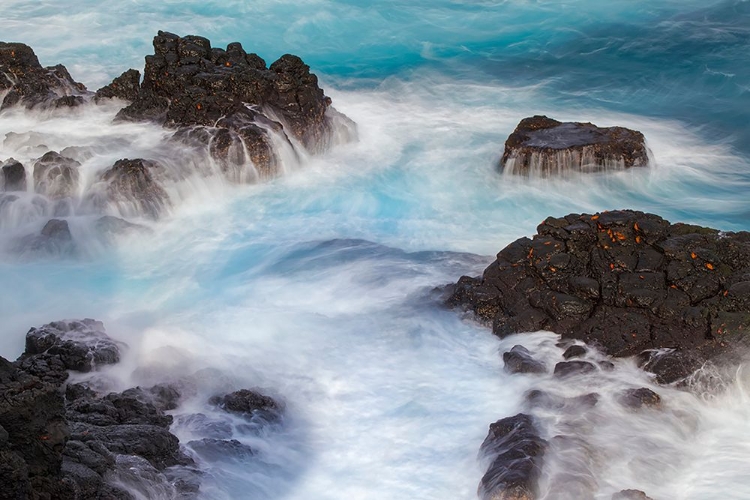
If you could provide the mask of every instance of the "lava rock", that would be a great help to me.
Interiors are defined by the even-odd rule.
[[[103,187],[99,192],[95,192],[90,195],[95,206],[101,210],[105,210],[110,203],[116,205],[120,213],[125,216],[143,216],[155,220],[159,218],[171,205],[170,199],[167,193],[158,183],[153,174],[161,168],[157,163],[142,159],[121,159],[100,175],[100,181]]]
[[[243,389],[224,395],[218,395],[214,396],[209,399],[209,404],[217,406],[225,411],[246,416],[251,416],[255,414],[259,414],[271,416],[276,415],[282,410],[281,405],[271,398],[255,391]]]
[[[590,393],[575,397],[564,397],[539,390],[531,390],[526,395],[526,405],[531,409],[541,408],[547,410],[552,410],[562,413],[579,413],[590,409],[597,405],[600,399],[599,393]]]
[[[117,98],[133,102],[138,98],[138,94],[140,90],[140,72],[134,69],[129,69],[119,76],[115,78],[112,82],[96,91],[95,96],[95,101],[99,101],[110,98]]]
[[[639,388],[637,389],[630,389],[621,394],[619,401],[625,406],[634,409],[639,409],[644,407],[659,408],[661,407],[661,397],[655,392],[647,388]]]
[[[21,359],[45,354],[59,357],[66,369],[84,372],[88,372],[100,365],[113,364],[120,360],[120,349],[122,344],[115,341],[106,334],[104,326],[101,322],[91,319],[59,321],[44,325],[38,328],[31,328],[26,335],[26,347]]]
[[[512,174],[539,176],[562,174],[569,171],[587,172],[605,170],[617,170],[648,165],[648,150],[642,133],[622,127],[601,128],[589,123],[560,122],[545,116],[535,116],[522,120],[507,140],[501,162],[501,169]]]
[[[32,489],[54,496],[56,486],[45,479],[60,474],[62,462],[62,452],[69,437],[70,433],[64,414],[63,398],[58,384],[45,381],[20,369],[0,356],[0,392],[3,396],[0,400],[0,426],[2,437],[0,441],[0,486],[4,498],[26,498],[31,496]]]
[[[568,339],[574,339],[598,346],[609,355],[622,357],[642,354],[644,366],[655,373],[660,383],[674,382],[688,375],[708,359],[734,357],[738,343],[748,343],[745,334],[750,324],[750,232],[721,233],[717,230],[684,224],[672,224],[658,216],[636,211],[624,210],[594,214],[573,214],[560,218],[549,217],[539,225],[533,239],[521,238],[504,248],[480,278],[463,277],[450,288],[448,306],[468,308],[479,319],[492,324],[493,332],[500,337],[528,331],[551,330]]]
[[[243,162],[246,149],[261,178],[276,175],[279,167],[272,143],[271,133],[286,141],[288,136],[296,139],[307,149],[314,152],[326,149],[333,139],[334,123],[344,122],[353,129],[353,123],[330,107],[331,101],[318,86],[317,78],[299,57],[286,54],[268,68],[263,59],[253,53],[248,54],[239,43],[231,43],[224,49],[212,47],[208,39],[193,35],[182,37],[160,30],[153,42],[155,54],[147,56],[142,83],[138,87],[132,74],[127,78],[128,98],[132,103],[120,111],[117,119],[154,121],[166,127],[177,129],[176,138],[188,138],[190,143],[203,142],[233,180],[256,180],[236,175],[236,164]],[[120,89],[126,84],[120,79],[101,90],[103,96],[111,94],[115,85]]]
[[[60,255],[70,255],[76,252],[75,244],[67,221],[59,219],[51,219],[45,225],[39,234],[26,236],[20,240],[17,246],[17,252],[22,253]]]
[[[507,499],[530,500],[537,498],[538,492],[537,482],[541,474],[543,457],[547,444],[540,436],[530,416],[522,413],[515,416],[502,419],[490,425],[489,432],[479,451],[492,462],[480,482],[478,493],[483,500],[496,500]]]
[[[220,461],[235,460],[243,461],[254,456],[255,452],[251,447],[244,444],[235,439],[224,439],[202,438],[204,439],[187,442],[187,445],[205,460],[212,462]]]
[[[578,345],[574,345],[569,347],[565,350],[563,354],[563,358],[567,360],[573,358],[584,357],[587,351],[585,347]]]
[[[529,350],[520,345],[515,345],[510,351],[503,353],[504,368],[509,373],[546,373],[546,368],[543,363],[533,358]]]
[[[613,494],[612,500],[653,500],[646,495],[643,491],[639,490],[634,490],[623,490],[617,493]]]
[[[11,158],[2,164],[3,187],[5,192],[12,191],[26,191],[27,184],[26,181],[26,174],[24,166],[19,162]]]
[[[0,42],[0,94],[5,92],[4,98],[0,104],[0,110],[16,105],[22,105],[28,108],[39,106],[50,107],[58,107],[77,106],[83,102],[83,96],[88,94],[85,86],[73,80],[65,67],[61,65],[45,68],[41,66],[33,50],[25,44]]]
[[[51,199],[58,199],[76,197],[80,180],[79,167],[82,165],[77,161],[62,155],[54,151],[49,151],[40,158],[34,165],[33,171],[34,187],[34,191]]]
[[[592,363],[585,361],[568,361],[557,363],[554,369],[554,375],[557,377],[565,377],[577,374],[584,374],[592,372],[596,370],[596,366]]]

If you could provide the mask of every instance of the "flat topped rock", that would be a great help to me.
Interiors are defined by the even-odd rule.
[[[601,128],[591,123],[562,122],[543,116],[535,116],[522,120],[507,140],[500,167],[506,172],[513,174],[544,176],[574,171],[585,172],[607,170],[615,170],[648,165],[648,150],[642,133],[622,127]]]

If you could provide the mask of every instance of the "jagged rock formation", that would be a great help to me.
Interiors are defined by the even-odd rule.
[[[335,121],[345,121],[353,129],[353,124],[330,107],[331,101],[318,86],[317,78],[299,57],[286,54],[267,68],[265,61],[256,54],[245,52],[240,43],[231,43],[224,49],[213,47],[208,39],[198,36],[181,37],[160,30],[154,40],[154,54],[146,57],[143,81],[139,83],[139,74],[134,70],[125,73],[97,92],[97,99],[117,97],[133,101],[117,115],[119,119],[155,121],[167,127],[179,129],[179,140],[195,142],[209,148],[214,157],[223,162],[222,169],[227,170],[245,160],[244,155],[248,154],[262,178],[273,175],[279,170],[272,135],[283,141],[290,137],[296,139],[307,149],[314,152],[326,149],[331,142]]]
[[[114,165],[100,174],[99,180],[103,185],[103,196],[95,201],[103,209],[110,204],[117,204],[120,214],[131,217],[144,216],[156,220],[171,206],[170,198],[167,193],[156,180],[155,176],[162,167],[157,162],[141,159],[120,159]]]
[[[500,337],[519,332],[548,330],[601,347],[606,353],[616,356],[642,355],[646,368],[654,372],[662,382],[671,382],[686,377],[706,360],[730,355],[737,342],[746,340],[745,333],[750,326],[750,233],[722,233],[717,230],[684,224],[672,224],[656,215],[627,210],[594,214],[572,214],[562,218],[548,218],[540,225],[532,239],[522,238],[508,245],[479,278],[462,277],[452,289],[447,304],[468,308],[479,319],[492,324],[493,332]],[[655,349],[670,348],[670,352],[656,354]]]
[[[501,170],[509,173],[539,177],[563,174],[570,171],[589,172],[608,170],[617,170],[648,165],[648,150],[642,133],[622,127],[601,128],[589,123],[560,122],[545,116],[535,116],[522,120],[507,140],[500,165]]]
[[[168,498],[194,499],[200,490],[200,473],[195,469],[193,459],[184,452],[177,437],[168,432],[174,418],[164,412],[176,409],[182,396],[179,389],[171,385],[159,384],[149,388],[136,387],[117,393],[99,393],[86,383],[67,383],[69,371],[87,372],[107,364],[117,363],[125,346],[108,336],[101,322],[90,319],[54,322],[28,331],[24,352],[14,364],[0,357],[0,456],[0,500],[38,499],[85,500],[95,498],[113,500],[132,500],[153,495]],[[193,434],[206,437],[189,442],[189,448],[205,460],[244,460],[255,456],[252,448],[233,438],[232,424],[222,421],[213,421],[201,413],[187,417],[196,422]],[[270,398],[248,389],[215,396],[210,403],[232,413],[245,419],[245,427],[260,426],[258,418],[279,418],[282,405]]]
[[[16,105],[22,105],[28,108],[39,106],[61,107],[78,105],[84,103],[84,98],[88,93],[84,85],[73,80],[64,65],[43,68],[39,62],[33,50],[25,44],[0,42],[0,94],[5,93],[4,98],[0,104],[0,110]]]

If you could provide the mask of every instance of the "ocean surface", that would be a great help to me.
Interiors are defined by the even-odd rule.
[[[525,391],[539,387],[568,397],[598,391],[605,401],[584,418],[538,414],[547,436],[565,432],[589,444],[584,457],[554,449],[542,485],[544,499],[565,499],[565,473],[587,478],[597,500],[623,489],[641,489],[657,500],[750,500],[750,364],[741,366],[720,391],[691,393],[656,386],[628,360],[618,360],[611,376],[583,378],[573,388],[550,379],[504,375],[500,353],[520,342],[552,362],[559,353],[553,333],[540,332],[499,340],[489,330],[440,307],[433,288],[481,271],[507,243],[530,234],[546,216],[624,208],[654,212],[668,219],[736,231],[750,228],[750,1],[670,0],[505,0],[386,0],[367,2],[319,0],[1,1],[2,40],[29,43],[44,65],[65,64],[75,79],[95,90],[130,67],[141,70],[157,30],[206,36],[217,47],[237,40],[270,63],[286,52],[298,55],[313,68],[335,108],[357,122],[359,139],[317,156],[285,159],[285,175],[264,184],[232,185],[217,177],[190,176],[166,188],[177,203],[163,220],[146,223],[153,231],[124,237],[108,247],[92,236],[90,216],[68,218],[80,252],[67,258],[19,254],[12,247],[19,237],[40,230],[47,220],[31,202],[0,214],[0,354],[13,359],[21,353],[27,328],[63,318],[93,317],[104,322],[110,335],[130,345],[123,362],[103,373],[112,390],[187,377],[196,381],[197,390],[175,413],[174,431],[184,443],[194,438],[187,414],[211,412],[205,398],[219,391],[258,387],[286,404],[284,424],[257,430],[236,425],[234,437],[259,450],[250,460],[199,460],[204,476],[202,499],[474,499],[484,465],[477,455],[489,423],[520,411]],[[502,176],[496,169],[506,138],[521,118],[535,114],[643,131],[655,159],[652,168],[560,179],[525,179]],[[149,124],[112,124],[117,105],[90,105],[66,114],[13,111],[0,113],[0,161],[12,156],[26,164],[50,149],[83,148],[92,153],[82,168],[87,180],[119,158],[150,157],[183,171],[204,162],[166,148],[167,131]],[[663,396],[665,411],[625,414],[610,396],[624,388],[650,386]],[[139,498],[171,498],[171,490],[150,491],[134,485]]]

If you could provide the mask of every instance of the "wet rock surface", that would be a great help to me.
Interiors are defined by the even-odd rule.
[[[42,194],[52,200],[72,197],[76,196],[78,190],[80,179],[79,167],[82,165],[76,160],[62,155],[54,151],[49,151],[42,156],[34,165],[33,170],[34,188],[35,192]]]
[[[516,344],[510,351],[503,353],[504,368],[507,373],[546,373],[546,368],[543,363],[533,358],[529,350],[522,346]]]
[[[645,492],[638,490],[623,490],[612,495],[612,500],[653,500],[645,494]]]
[[[501,338],[513,333],[547,330],[594,345],[613,356],[641,355],[645,368],[655,373],[661,382],[672,382],[684,378],[707,360],[730,357],[738,342],[747,342],[745,332],[750,326],[750,233],[723,233],[713,229],[669,222],[656,215],[627,210],[594,214],[573,214],[559,218],[550,217],[540,224],[533,238],[521,238],[504,248],[480,278],[463,277],[451,289],[447,304],[467,308],[479,319],[492,324],[493,332]]]
[[[14,364],[0,357],[0,391],[4,396],[0,402],[0,487],[0,499],[47,498],[81,500],[92,498],[133,499],[133,495],[119,486],[126,484],[135,491],[162,491],[168,497],[189,497],[197,492],[196,482],[173,478],[190,475],[189,468],[181,473],[178,469],[192,465],[192,460],[181,452],[178,439],[168,431],[173,418],[163,412],[175,408],[180,396],[174,386],[160,385],[149,388],[136,387],[119,393],[99,394],[84,384],[66,384],[69,371],[89,371],[103,364],[114,363],[119,360],[121,345],[106,335],[102,323],[94,320],[55,321],[28,332],[25,352]]]
[[[11,158],[2,164],[0,168],[0,172],[2,175],[2,189],[7,192],[16,191],[26,191],[27,184],[26,179],[26,174],[24,166],[19,162]]]
[[[624,406],[634,409],[639,409],[645,407],[656,408],[660,408],[662,403],[661,397],[655,392],[647,388],[639,388],[635,389],[630,389],[621,394],[620,401]]]
[[[501,169],[514,174],[544,176],[564,173],[568,171],[587,172],[605,170],[614,170],[648,165],[648,152],[644,137],[640,132],[621,127],[600,128],[590,123],[561,122],[544,116],[535,116],[522,120],[507,140],[501,162]]]
[[[103,99],[117,98],[131,102],[137,99],[140,88],[140,83],[141,77],[140,72],[134,69],[129,69],[119,76],[115,78],[112,82],[96,91],[94,100],[99,101]]]
[[[90,197],[94,205],[103,209],[111,203],[115,203],[122,215],[131,217],[144,216],[154,220],[159,218],[171,205],[169,196],[162,186],[158,183],[156,176],[161,168],[157,163],[142,159],[121,159],[100,175],[100,183],[99,190],[92,193]]]
[[[32,49],[25,44],[0,42],[0,92],[7,92],[0,106],[0,110],[19,105],[29,108],[40,106],[51,107],[65,107],[76,106],[84,102],[84,98],[88,93],[84,85],[73,80],[66,68],[62,65],[50,67],[42,67]]]
[[[333,123],[338,119],[353,124],[330,107],[331,101],[318,85],[317,78],[299,57],[287,54],[269,66],[257,54],[247,53],[239,43],[231,43],[225,49],[213,47],[208,39],[192,35],[181,37],[171,33],[159,31],[153,42],[155,54],[147,56],[142,83],[138,84],[136,72],[127,72],[97,93],[99,97],[120,97],[133,102],[118,114],[118,119],[154,121],[170,128],[178,129],[179,137],[208,146],[215,158],[225,163],[241,160],[236,156],[244,154],[242,144],[262,177],[274,175],[278,167],[271,138],[272,133],[284,140],[288,136],[296,139],[310,151],[320,151],[327,148],[332,139]]]
[[[491,462],[481,481],[477,492],[482,500],[501,500],[505,499],[532,500],[538,497],[537,482],[541,474],[542,460],[547,444],[540,436],[531,417],[522,413],[515,416],[502,419],[490,425],[489,433],[481,447],[480,453]]]
[[[244,416],[252,416],[256,414],[271,416],[277,415],[282,409],[281,405],[273,399],[256,391],[246,389],[242,389],[228,394],[214,396],[209,399],[209,404],[217,406],[223,410],[232,413]]]
[[[18,242],[17,249],[18,253],[25,253],[43,255],[55,255],[62,256],[73,255],[76,251],[76,247],[67,221],[60,219],[51,219],[44,225],[39,234],[35,234],[29,235],[23,238]]]

